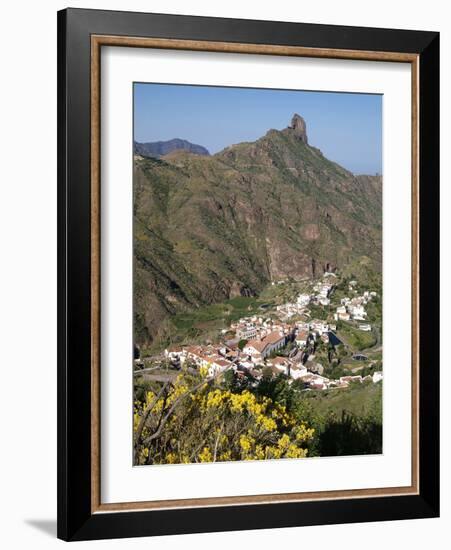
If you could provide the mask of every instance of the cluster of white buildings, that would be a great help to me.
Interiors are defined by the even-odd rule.
[[[269,318],[264,318],[260,316],[254,316],[250,317],[242,318],[236,323],[232,323],[229,328],[235,331],[236,337],[239,340],[252,340],[261,339],[273,332],[279,332],[288,338],[293,332],[293,327],[290,325],[283,322],[273,320]]]
[[[230,325],[230,329],[235,332],[236,340],[214,345],[196,345],[173,347],[165,350],[166,357],[174,363],[182,365],[187,361],[194,366],[205,369],[209,376],[214,376],[232,368],[238,376],[244,377],[248,372],[257,381],[262,378],[263,368],[270,368],[274,375],[282,373],[292,380],[301,380],[307,389],[325,389],[335,387],[347,387],[350,383],[371,381],[376,383],[382,380],[382,372],[376,372],[371,376],[344,376],[334,381],[322,376],[323,369],[321,365],[313,362],[314,357],[311,353],[313,343],[318,338],[327,343],[330,332],[336,330],[336,325],[320,320],[311,320],[289,324],[282,321],[255,315],[242,318]],[[313,292],[299,294],[295,302],[286,303],[277,307],[278,314],[287,317],[304,312],[311,302],[328,306],[333,285],[330,281],[334,273],[325,273],[325,280],[315,284],[312,288]],[[376,292],[365,291],[362,296],[346,297],[341,300],[341,305],[336,308],[335,320],[348,320],[366,321],[365,305],[376,296]],[[288,342],[295,342],[297,346],[288,357],[274,356],[274,353],[285,347]],[[365,322],[358,325],[361,331],[371,331],[371,325]],[[350,281],[349,286],[350,290],[355,293],[356,281]],[[246,340],[241,351],[237,343]]]
[[[347,297],[341,298],[341,305],[337,307],[334,316],[334,320],[348,321],[352,320],[361,321],[366,321],[367,314],[365,307],[367,303],[377,296],[377,293],[373,291],[366,291],[360,296],[356,296],[352,298]],[[363,323],[359,325],[359,329],[363,331],[371,331],[371,325],[367,323]],[[352,283],[356,282],[351,280],[350,287],[352,288],[351,282]]]
[[[300,294],[295,302],[288,302],[277,306],[276,311],[278,312],[279,316],[287,318],[287,319],[296,315],[301,315],[305,313],[307,307],[310,303],[312,297],[308,294]]]
[[[316,294],[311,298],[314,302],[321,305],[326,306],[330,305],[330,300],[329,296],[333,286],[330,282],[322,282],[314,285],[313,289]]]
[[[369,383],[367,382],[378,383],[383,379],[382,371],[378,371],[371,375],[364,376],[358,375],[343,376],[338,379],[330,379],[317,373],[310,372],[303,364],[290,364],[290,360],[281,357],[277,357],[267,362],[274,374],[282,373],[294,380],[301,380],[308,390],[324,390],[332,388],[345,388],[354,383]]]
[[[210,345],[204,346],[200,345],[184,346],[175,346],[165,350],[165,355],[170,361],[177,362],[182,365],[188,360],[198,367],[207,369],[208,375],[213,376],[228,369],[232,368],[236,371],[236,366],[235,362],[238,356],[233,350],[228,349],[225,345],[220,344],[215,346]]]
[[[296,301],[287,303],[277,306],[277,310],[280,315],[289,318],[295,315],[301,315],[307,312],[305,311],[311,303],[326,306],[330,305],[330,297],[329,297],[334,285],[328,280],[314,284],[311,293],[305,292],[298,295]],[[326,273],[325,276],[329,277],[335,274]]]
[[[307,346],[309,340],[313,341],[319,338],[328,343],[329,338],[329,330],[336,330],[336,325],[319,320],[311,320],[307,322],[298,322],[290,324],[254,316],[254,317],[241,318],[238,322],[231,325],[231,328],[235,330],[237,340],[248,340],[242,350],[242,355],[247,356],[249,361],[256,365],[262,364],[266,358],[286,345],[288,341],[294,341],[299,349],[301,350]]]
[[[252,355],[250,360],[246,355],[250,350],[243,349],[243,353],[221,344],[216,346],[205,346],[197,345],[168,348],[165,352],[167,358],[182,365],[188,360],[197,367],[206,369],[208,376],[212,377],[231,369],[240,377],[246,376],[243,371],[247,371],[258,382],[263,376],[263,366],[270,369],[274,375],[282,373],[293,381],[300,380],[305,385],[306,389],[317,390],[324,390],[330,388],[344,388],[355,382],[361,383],[370,381],[376,383],[383,379],[382,372],[376,372],[372,375],[363,377],[359,375],[349,376],[344,376],[336,380],[332,380],[317,373],[312,372],[304,365],[287,357],[278,356],[266,359],[264,365],[255,361],[256,356]],[[274,343],[278,340],[274,336]]]

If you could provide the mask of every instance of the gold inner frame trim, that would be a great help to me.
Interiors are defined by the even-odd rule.
[[[104,35],[91,35],[91,240],[91,513],[100,513],[139,510],[160,510],[164,509],[297,502],[408,495],[419,495],[419,278],[419,55],[409,53],[313,48],[290,46],[135,37]],[[100,137],[100,88],[101,76],[100,55],[102,46],[128,47],[269,55],[410,63],[412,76],[411,95],[412,104],[411,108],[412,192],[411,196],[412,218],[412,265],[411,274],[412,296],[412,384],[411,392],[412,412],[411,430],[412,450],[412,477],[410,486],[310,492],[184,499],[137,502],[101,503],[100,476],[100,250],[100,212],[101,190],[100,159],[101,148]]]

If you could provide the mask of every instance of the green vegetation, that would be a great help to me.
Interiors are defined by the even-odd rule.
[[[207,326],[211,323],[215,325],[215,328],[221,327],[221,321],[226,321],[227,325],[243,316],[248,316],[258,312],[260,301],[255,298],[250,298],[238,297],[224,302],[200,307],[190,311],[177,314],[173,317],[172,321],[177,329],[203,328]]]
[[[303,458],[309,453],[307,447],[313,436],[314,430],[301,421],[284,406],[265,396],[258,396],[247,389],[228,389],[233,382],[228,376],[224,382],[226,387],[217,386],[200,375],[194,375],[185,370],[170,383],[147,390],[140,400],[135,397],[134,420],[134,464],[164,464],[286,458]]]
[[[331,456],[382,453],[382,384],[356,384],[345,390],[304,391],[299,383],[289,384],[285,376],[272,377],[268,372],[256,387],[250,386],[250,380],[239,381],[231,370],[212,381],[184,370],[168,383],[148,383],[138,380],[135,389],[135,464],[144,464],[268,459],[275,458],[301,458],[305,456]]]
[[[326,416],[331,413],[340,416],[343,411],[358,416],[364,416],[372,412],[382,416],[382,384],[366,384],[357,383],[346,389],[335,388],[319,391],[311,391],[303,393],[303,399],[313,407],[315,414],[322,416]]]
[[[325,266],[351,266],[345,276],[354,274],[363,280],[372,271],[377,274],[381,268],[381,178],[358,178],[323,156],[320,151],[298,139],[291,129],[281,131],[272,130],[255,142],[234,145],[211,157],[176,151],[158,160],[137,158],[135,162],[134,189],[134,255],[135,340],[142,347],[167,337],[166,320],[174,317],[177,329],[196,338],[197,322],[220,320],[220,312],[212,312],[211,318],[203,319],[190,318],[186,313],[209,304],[224,303],[232,296],[258,296],[271,302],[275,293],[287,302],[303,284],[291,281],[320,275]],[[327,318],[328,310],[320,308],[311,314],[322,319]],[[283,279],[287,284],[268,286],[269,281]]]
[[[312,304],[308,306],[309,312],[310,310],[311,319],[326,320],[330,317],[331,313],[331,309],[329,307]]]
[[[343,390],[339,388],[320,391],[312,391],[302,392],[302,398],[298,404],[298,412],[315,430],[315,437],[309,448],[309,456],[331,456],[365,454],[376,454],[382,452],[382,384],[364,384],[356,383]]]
[[[247,344],[248,340],[244,339],[241,339],[238,343],[238,348],[242,351],[246,344]]]
[[[311,281],[298,281],[287,279],[287,280],[268,285],[261,291],[260,296],[261,300],[278,305],[295,300],[299,294],[309,290]]]
[[[176,314],[161,328],[159,333],[152,345],[144,347],[145,353],[157,353],[169,345],[174,344],[200,343],[210,339],[216,342],[220,330],[228,328],[231,323],[242,317],[257,314],[262,314],[260,307],[262,300],[254,297],[237,297],[220,303],[202,306],[192,310]]]
[[[377,342],[377,338],[374,331],[365,332],[360,330],[349,323],[342,322],[338,333],[338,337],[353,350],[360,351],[373,347]]]

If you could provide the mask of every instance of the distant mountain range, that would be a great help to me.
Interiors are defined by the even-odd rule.
[[[200,145],[192,143],[183,139],[176,138],[168,141],[161,141],[144,143],[134,142],[134,153],[144,157],[149,157],[158,158],[177,150],[184,151],[195,154],[209,156],[210,154],[206,148]]]
[[[289,278],[317,277],[326,271],[344,268],[363,257],[372,270],[380,273],[382,266],[382,178],[378,176],[356,176],[330,160],[308,142],[306,122],[296,114],[288,127],[282,130],[270,130],[258,140],[230,146],[211,157],[178,145],[189,143],[178,139],[175,147],[153,149],[153,155],[138,153],[134,165],[134,249],[135,335],[138,344],[151,343],[173,313],[241,295],[256,295],[271,281]]]

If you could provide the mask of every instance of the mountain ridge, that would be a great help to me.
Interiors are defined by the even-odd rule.
[[[207,148],[200,145],[192,143],[187,140],[179,138],[175,138],[166,141],[146,142],[140,142],[134,141],[134,153],[141,156],[158,158],[166,155],[176,150],[183,150],[195,154],[209,156],[210,154]]]
[[[187,151],[175,150],[159,158],[136,158],[134,180],[135,332],[138,343],[150,343],[157,337],[160,330],[167,330],[171,315],[204,304],[218,302],[238,295],[257,295],[268,282],[285,278],[297,279],[317,276],[326,271],[339,269],[359,257],[367,256],[376,272],[381,270],[382,239],[382,178],[375,176],[355,176],[346,169],[324,157],[320,150],[309,145],[305,121],[296,114],[285,130],[271,130],[255,141],[232,145],[211,156],[194,155]]]

